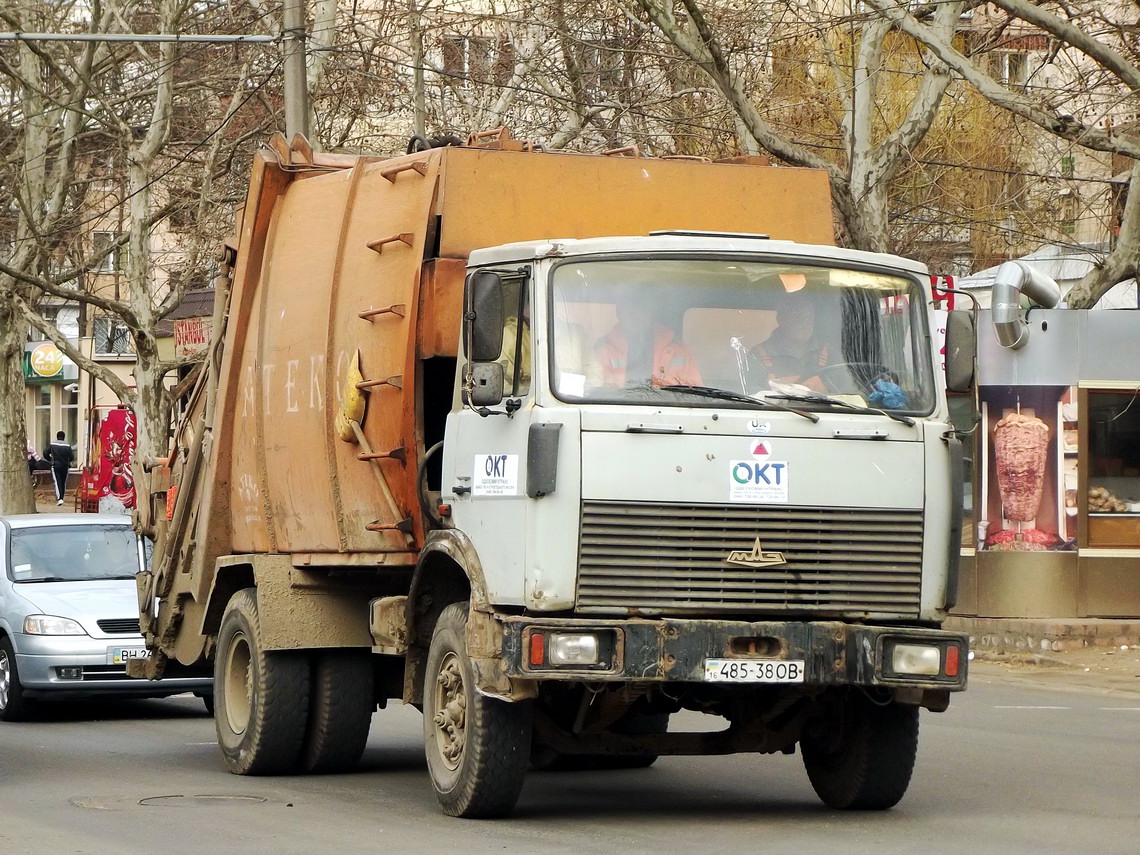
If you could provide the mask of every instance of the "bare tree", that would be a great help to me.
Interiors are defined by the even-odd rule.
[[[278,69],[274,60],[255,79],[249,62],[233,62],[220,71],[217,56],[228,48],[158,44],[90,44],[77,53],[73,46],[19,42],[4,70],[10,89],[18,95],[12,123],[23,143],[20,155],[6,161],[4,173],[22,219],[17,223],[16,252],[0,264],[0,310],[19,323],[4,324],[3,375],[7,384],[19,383],[18,391],[0,399],[4,483],[0,491],[0,509],[24,508],[29,502],[27,477],[6,477],[23,465],[23,396],[20,360],[25,330],[30,324],[137,413],[136,459],[165,454],[171,404],[166,378],[179,364],[162,358],[158,345],[159,322],[177,306],[190,284],[204,281],[226,227],[217,210],[228,212],[239,185],[232,177],[235,153],[265,137],[265,112],[243,110],[261,95],[262,86]],[[92,32],[139,30],[176,33],[217,25],[219,6],[181,0],[160,0],[156,3],[116,0],[60,10],[59,30],[90,8],[97,15],[83,24]],[[127,328],[135,356],[133,385],[81,350],[38,311],[43,301],[51,298],[81,304]],[[112,253],[124,261],[111,289],[95,286],[93,274]],[[121,233],[100,247],[92,243],[91,225],[109,218],[122,222]],[[4,18],[14,29],[39,30],[17,15],[53,7],[29,3]],[[146,493],[146,474],[135,466],[140,496]],[[93,192],[92,174],[113,187]],[[172,216],[202,226],[176,229]],[[165,235],[162,255],[155,246],[156,228]],[[243,111],[246,126],[232,120]]]
[[[964,54],[947,34],[926,22],[924,12],[892,0],[867,0],[888,22],[925,44],[943,62],[989,100],[1053,136],[1093,150],[1117,154],[1131,160],[1129,185],[1134,187],[1140,175],[1140,134],[1106,121],[1105,97],[1109,108],[1140,96],[1140,71],[1134,30],[1123,23],[1135,11],[1125,4],[1114,8],[1079,4],[1057,7],[1058,14],[1026,0],[994,0],[1008,16],[1006,24],[1018,19],[1055,39],[1059,49],[1075,55],[1073,87],[1049,93],[1010,86],[985,71],[975,59]],[[1130,193],[1120,218],[1118,235],[1111,252],[1068,293],[1067,302],[1073,308],[1090,308],[1115,284],[1140,272],[1140,200]]]
[[[4,159],[4,202],[14,212],[8,223],[8,241],[12,248],[6,263],[0,264],[0,510],[6,513],[33,512],[35,507],[25,459],[26,427],[24,416],[24,383],[22,361],[28,326],[21,309],[30,279],[33,283],[46,272],[45,236],[56,234],[67,219],[76,150],[89,77],[99,61],[98,48],[89,44],[75,60],[74,87],[60,87],[54,77],[55,61],[31,43],[22,42],[0,56],[0,68],[9,81],[22,81],[22,85],[7,85],[10,94],[8,122],[13,143]],[[44,21],[42,4],[25,0],[0,13],[0,19],[17,29]]]
[[[826,15],[808,5],[803,16],[781,13],[780,4],[773,4],[773,14],[787,21],[803,35],[816,40],[821,67],[826,67],[830,86],[845,96],[835,120],[840,129],[841,153],[833,158],[803,145],[768,115],[748,92],[748,79],[724,45],[732,31],[717,29],[714,4],[681,0],[682,17],[675,12],[673,3],[660,0],[636,0],[636,11],[643,11],[660,31],[686,56],[696,63],[728,102],[738,118],[740,126],[759,147],[790,164],[823,169],[830,173],[838,227],[843,241],[858,248],[885,251],[891,248],[888,220],[890,185],[931,127],[951,78],[943,63],[930,59],[904,110],[888,128],[883,125],[881,105],[887,100],[882,86],[886,40],[891,28],[885,22],[848,15],[844,24],[852,37],[843,56],[820,32]],[[955,2],[939,6],[933,26],[940,32],[951,34],[963,4]]]

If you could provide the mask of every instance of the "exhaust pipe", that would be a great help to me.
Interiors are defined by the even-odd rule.
[[[1045,308],[1054,308],[1060,302],[1060,287],[1056,281],[1022,261],[1012,260],[1004,263],[999,267],[991,291],[991,319],[999,343],[1002,347],[1016,350],[1024,346],[1029,336],[1029,328],[1021,313],[1020,298],[1022,292],[1031,300]]]

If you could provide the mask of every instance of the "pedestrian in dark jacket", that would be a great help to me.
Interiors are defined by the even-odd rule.
[[[55,439],[45,450],[44,459],[51,463],[53,478],[57,500],[57,506],[63,506],[68,474],[74,459],[74,453],[71,447],[66,441],[64,431],[58,431]]]

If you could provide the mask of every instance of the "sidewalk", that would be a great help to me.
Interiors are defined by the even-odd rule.
[[[49,486],[45,489],[41,486],[36,487],[34,494],[37,513],[73,513],[75,509],[74,491],[70,490],[65,494],[63,506],[57,506],[53,488]]]
[[[944,627],[970,633],[971,656],[980,666],[974,673],[1040,684],[1062,684],[1098,691],[1140,693],[1140,620],[1074,619],[1058,620],[951,617]]]

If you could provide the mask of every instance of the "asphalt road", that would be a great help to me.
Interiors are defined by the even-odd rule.
[[[579,853],[983,853],[1140,853],[1140,694],[1107,686],[1037,685],[991,669],[975,668],[970,689],[942,716],[924,712],[918,764],[909,792],[897,809],[868,815],[830,811],[817,802],[797,757],[741,755],[723,758],[664,758],[649,770],[581,773],[532,773],[514,819],[486,822],[455,820],[439,814],[425,774],[418,712],[403,707],[377,713],[362,766],[356,774],[318,777],[244,778],[229,775],[220,766],[212,723],[194,698],[52,707],[39,723],[0,725],[0,853],[135,855],[166,853]]]

